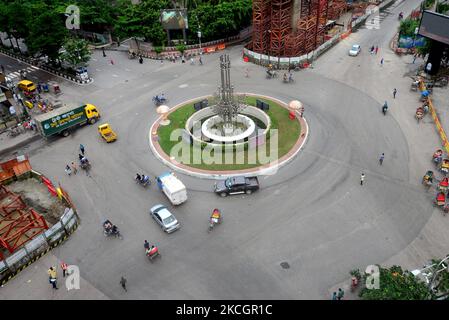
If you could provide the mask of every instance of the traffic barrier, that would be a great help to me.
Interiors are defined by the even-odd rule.
[[[437,114],[431,98],[430,99],[430,96],[427,97],[429,109],[435,124],[444,148],[445,148],[447,154],[449,154],[449,141],[445,132],[442,126]],[[420,91],[422,91],[426,90],[426,88],[423,81],[421,80],[419,85]]]

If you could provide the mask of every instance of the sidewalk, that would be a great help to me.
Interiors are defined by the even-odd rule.
[[[82,270],[80,270],[81,275],[80,284],[80,290],[74,289],[68,290],[65,284],[65,280],[62,276],[62,271],[60,267],[60,260],[50,253],[34,263],[24,270],[16,277],[12,279],[0,288],[0,300],[22,300],[26,299],[31,300],[108,300],[110,299],[94,287],[82,277]],[[47,271],[50,266],[57,266],[57,282],[58,290],[52,289],[48,279]],[[24,291],[28,294],[23,295]]]
[[[17,148],[19,148],[30,143],[41,139],[41,136],[37,132],[28,130],[15,137],[9,137],[7,131],[0,134],[0,157],[12,151]]]

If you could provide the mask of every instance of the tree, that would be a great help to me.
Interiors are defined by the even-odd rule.
[[[400,22],[399,30],[401,35],[406,36],[414,36],[415,34],[415,30],[419,25],[419,21],[410,19],[405,19]]]
[[[82,39],[72,38],[67,38],[63,46],[65,52],[60,55],[61,59],[69,63],[74,69],[80,65],[85,65],[90,59],[91,53],[88,48],[88,42]]]
[[[17,0],[8,6],[8,13],[10,21],[10,32],[15,39],[18,50],[21,52],[19,44],[17,39],[25,39],[30,33],[30,29],[28,25],[31,18],[31,9],[26,3],[20,2]]]
[[[65,27],[65,23],[60,14],[50,9],[52,8],[47,8],[47,10],[39,11],[39,15],[32,19],[29,24],[30,28],[30,34],[25,40],[28,48],[31,54],[39,53],[42,55],[47,55],[51,61],[55,61],[59,56],[59,51],[66,38],[68,35],[68,31]]]
[[[364,300],[424,300],[429,299],[430,293],[425,283],[408,271],[403,269],[399,266],[394,266],[387,268],[379,266],[380,274],[379,283],[381,288],[377,289],[370,289],[363,287],[359,295]],[[363,278],[365,284],[367,277],[366,273]]]
[[[115,31],[120,37],[131,36],[143,37],[149,40],[156,45],[160,45],[164,43],[166,36],[160,22],[160,10],[170,8],[170,4],[168,0],[141,0],[140,4],[134,5],[128,0],[122,0],[119,4],[119,15],[115,27]]]
[[[0,2],[0,31],[5,32],[10,40],[11,48],[13,48],[13,45],[10,34],[10,30],[11,20],[9,14],[9,4],[8,4],[4,2]]]

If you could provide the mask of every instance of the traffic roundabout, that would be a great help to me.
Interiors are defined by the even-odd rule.
[[[308,134],[307,120],[297,113],[289,109],[287,104],[275,98],[248,93],[244,93],[244,105],[239,116],[242,122],[237,124],[243,126],[247,124],[246,130],[237,130],[237,136],[218,136],[220,130],[212,129],[220,117],[214,113],[214,107],[209,107],[196,111],[194,107],[197,103],[212,100],[213,96],[205,96],[180,103],[166,114],[159,117],[152,125],[149,134],[149,141],[152,152],[161,161],[176,171],[196,177],[213,179],[228,176],[245,175],[249,174],[264,175],[273,174],[281,167],[285,165],[296,156],[306,141]],[[260,102],[264,103],[268,110],[264,111],[255,106]],[[169,125],[163,125],[167,118]]]

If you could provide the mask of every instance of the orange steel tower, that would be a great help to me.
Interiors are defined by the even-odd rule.
[[[258,53],[281,57],[291,57],[303,55],[315,49],[324,42],[326,27],[329,20],[337,20],[340,15],[346,10],[346,0],[253,0],[253,27],[252,50]]]

